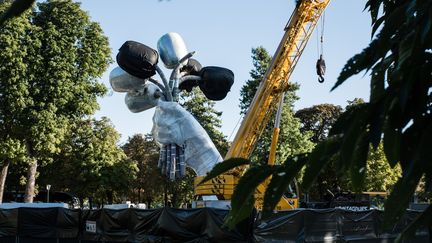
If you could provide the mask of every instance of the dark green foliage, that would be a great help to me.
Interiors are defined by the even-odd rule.
[[[293,182],[297,175],[297,171],[301,170],[307,161],[307,157],[303,154],[288,159],[282,164],[276,167],[272,177],[266,189],[264,197],[263,214],[263,218],[270,216],[273,210],[276,206],[284,194],[287,190],[289,184]]]
[[[417,229],[421,227],[422,226],[428,225],[432,225],[432,207],[428,207],[424,213],[422,214],[408,225],[408,227],[404,229],[404,230],[401,235],[399,235],[395,242],[409,242],[410,238],[411,237],[415,235]]]
[[[254,196],[256,188],[270,176],[275,171],[275,167],[268,165],[262,165],[250,167],[240,179],[238,183],[235,188],[232,198],[231,206],[231,210],[227,218],[226,224],[230,227],[233,228],[237,223],[250,216],[253,209],[255,200]]]
[[[36,0],[14,0],[12,4],[5,12],[0,15],[0,28],[1,28],[5,21],[9,20],[22,14],[27,10],[31,8],[31,7],[35,1]]]
[[[392,225],[406,208],[422,176],[429,177],[431,168],[432,160],[429,153],[431,141],[430,129],[432,121],[431,106],[431,85],[432,56],[429,50],[432,46],[432,38],[424,38],[431,37],[432,2],[428,1],[387,1],[371,0],[366,4],[370,11],[373,23],[373,32],[381,29],[369,46],[361,53],[349,60],[340,75],[333,89],[345,82],[348,78],[364,70],[371,71],[371,90],[370,103],[361,104],[347,110],[338,120],[329,135],[342,136],[342,142],[340,150],[340,170],[345,171],[350,167],[352,184],[360,186],[365,175],[359,171],[364,167],[369,144],[377,147],[383,134],[384,151],[390,165],[394,166],[399,162],[402,168],[402,176],[396,184],[385,205],[385,222],[387,226]],[[379,7],[383,7],[383,13],[379,17]]]
[[[273,165],[262,164],[249,167],[239,181],[235,189],[231,202],[231,210],[226,220],[226,224],[231,228],[244,219],[250,216],[254,208],[255,202],[255,193],[258,186],[263,183],[271,177],[270,182],[267,187],[264,195],[263,216],[266,217],[270,215],[273,209],[279,201],[282,196],[287,190],[289,184],[293,181],[298,172],[305,164],[308,158],[303,154],[287,159],[283,164],[271,166]],[[241,158],[232,158],[222,162],[217,166],[215,166],[206,178],[201,183],[205,182],[238,166],[243,166],[249,162],[248,160]]]
[[[138,170],[136,178],[130,187],[130,195],[134,202],[145,202],[149,208],[155,205],[152,204],[163,201],[161,193],[164,189],[164,180],[157,165],[159,157],[159,148],[150,133],[143,136],[142,134],[135,134],[134,136],[130,137],[126,143],[122,147],[127,157],[137,164]]]
[[[249,165],[249,160],[241,158],[231,158],[215,165],[212,169],[203,179],[200,183],[201,184],[216,177],[217,176],[229,171],[230,170],[239,166],[245,165]]]
[[[241,114],[245,114],[247,111],[252,101],[258,87],[264,76],[266,72],[269,67],[272,57],[270,56],[265,48],[261,46],[252,49],[252,57],[254,69],[253,68],[250,72],[251,79],[247,80],[245,85],[243,85],[240,91],[240,104]]]
[[[163,177],[167,191],[167,195],[168,201],[166,206],[175,207],[175,208],[184,207],[187,205],[191,205],[193,199],[194,193],[194,179],[196,176],[195,172],[189,167],[187,167],[185,176],[179,179],[172,181],[165,177]],[[158,192],[159,195],[162,192]],[[154,195],[157,196],[157,194]]]
[[[26,162],[34,162],[41,167],[53,162],[53,157],[61,151],[61,146],[74,124],[94,113],[98,107],[97,97],[106,94],[106,87],[96,81],[110,64],[110,51],[107,38],[103,35],[101,29],[97,23],[91,22],[89,16],[81,9],[79,5],[70,0],[51,0],[37,4],[37,9],[32,12],[28,11],[10,21],[4,22],[0,36],[0,70],[0,91],[1,103],[8,104],[0,108],[0,115],[4,124],[2,134],[11,141],[19,142],[17,149],[22,147],[25,152]],[[8,5],[8,2],[0,2],[0,12],[4,12]],[[30,187],[27,192],[30,199],[33,191]],[[3,158],[10,161],[12,158]]]
[[[304,133],[309,132],[313,135],[310,138],[312,142],[317,143],[326,139],[331,128],[340,115],[343,111],[342,107],[331,104],[319,104],[311,107],[298,110],[295,114],[296,117],[300,119],[301,125],[301,132]],[[328,190],[332,191],[339,186],[344,191],[348,191],[347,183],[343,175],[338,174],[335,167],[335,161],[331,161],[322,168],[320,173],[314,183],[309,189],[308,193],[310,200],[315,201],[323,200],[328,191]]]
[[[172,181],[160,173],[160,169],[157,167],[159,156],[159,148],[151,134],[141,135],[143,134],[136,134],[128,139],[127,143],[122,147],[128,159],[134,162],[138,168],[136,176],[126,188],[129,190],[129,198],[134,202],[138,203],[145,202],[148,207],[152,208],[164,206],[178,207],[190,204],[193,198],[193,189],[195,174],[190,168],[187,167],[186,174],[183,178]]]
[[[342,107],[331,104],[321,104],[319,105],[315,105],[309,108],[306,108],[299,110],[295,113],[295,117],[299,118],[301,123],[301,132],[312,132],[311,142],[317,143],[325,139],[328,135],[330,129],[342,112]]]
[[[96,202],[103,204],[105,202],[120,202],[120,197],[126,194],[131,186],[136,176],[137,166],[135,162],[127,158],[121,148],[117,146],[120,136],[111,123],[107,118],[104,117],[100,120],[90,119],[80,121],[73,125],[62,142],[61,147],[61,151],[53,157],[53,162],[43,167],[40,171],[40,182],[42,185],[51,184],[54,190],[61,191],[69,191],[75,194],[82,199],[90,197]]]
[[[341,138],[338,136],[330,137],[317,145],[313,150],[308,157],[307,167],[303,178],[302,188],[308,190],[318,175],[325,166],[326,164],[335,159],[334,154],[340,149],[341,143]],[[299,172],[300,170],[296,171]]]
[[[400,166],[397,166],[393,169],[389,166],[384,154],[381,139],[378,140],[378,146],[374,149],[370,146],[364,145],[364,135],[358,145],[363,144],[363,146],[357,147],[352,156],[360,154],[362,156],[368,155],[367,160],[359,164],[353,163],[353,166],[349,168],[349,171],[340,170],[341,161],[338,156],[335,156],[322,167],[315,181],[309,188],[308,193],[310,200],[315,201],[325,201],[325,196],[328,191],[341,190],[346,192],[355,190],[360,191],[387,191],[396,181],[400,175]],[[296,112],[296,116],[300,117],[304,131],[311,131],[313,134],[312,138],[316,143],[327,139],[329,131],[333,126],[333,132],[339,129],[340,121],[346,119],[346,114],[340,119],[338,124],[334,124],[342,112],[341,107],[328,104],[322,104],[303,109]],[[349,102],[345,110],[358,109],[358,106],[365,104],[364,100],[357,98]],[[352,182],[350,179],[351,174],[354,179]],[[367,149],[367,154],[361,151]],[[360,157],[356,159],[365,159]]]
[[[367,140],[375,145],[378,137],[384,136],[384,151],[391,167],[400,162],[403,172],[403,176],[398,182],[386,203],[385,218],[388,226],[403,212],[408,205],[409,199],[413,194],[422,175],[430,176],[432,160],[430,153],[431,136],[430,129],[432,122],[431,85],[432,55],[430,51],[432,44],[432,2],[407,0],[403,1],[386,1],[370,0],[366,6],[370,10],[373,23],[373,33],[382,27],[369,47],[360,54],[352,58],[346,65],[333,89],[344,82],[349,77],[363,70],[371,70],[371,95],[370,104],[348,116],[353,120],[363,119],[362,124],[344,124],[344,126],[370,133]],[[383,14],[379,16],[379,7],[383,7]],[[353,135],[344,134],[347,138],[354,139]],[[359,160],[357,164],[363,161]]]

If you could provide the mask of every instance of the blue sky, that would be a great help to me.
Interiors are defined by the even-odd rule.
[[[217,102],[216,109],[223,112],[222,119],[222,132],[233,140],[235,133],[235,127],[241,118],[239,114],[239,93],[241,87],[249,77],[249,72],[252,68],[251,48],[262,45],[273,55],[283,35],[283,30],[294,8],[294,0],[236,0],[172,0],[168,1],[148,0],[81,0],[82,8],[89,13],[93,21],[99,22],[105,34],[109,39],[114,61],[118,49],[126,40],[133,40],[141,42],[156,49],[156,43],[163,34],[170,32],[178,32],[183,38],[189,51],[196,51],[195,58],[204,66],[221,66],[231,69],[235,74],[235,82],[226,99]],[[347,101],[358,97],[368,100],[369,88],[369,77],[363,73],[352,78],[339,88],[332,92],[330,90],[347,60],[367,46],[370,40],[370,22],[369,13],[363,10],[366,1],[352,0],[332,0],[325,13],[324,56],[327,66],[326,81],[322,84],[318,83],[315,71],[315,62],[318,57],[317,42],[317,31],[313,34],[290,80],[301,85],[298,95],[300,99],[295,105],[296,110],[317,104],[330,103],[345,106]],[[154,109],[135,114],[130,112],[125,105],[123,93],[110,92],[108,96],[99,99],[100,108],[95,117],[105,116],[111,119],[115,127],[122,134],[121,143],[125,142],[129,136],[138,133],[147,133],[151,131]],[[117,64],[113,63],[100,80],[109,87],[108,74]]]

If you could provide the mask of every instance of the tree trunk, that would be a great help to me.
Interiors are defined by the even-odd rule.
[[[143,198],[143,202],[147,203],[146,204],[146,206],[149,210],[151,208],[152,200],[153,202],[152,197],[148,196],[144,199]]]
[[[36,159],[35,159],[31,161],[28,167],[27,178],[27,180],[25,192],[24,202],[29,203],[33,203],[34,194],[35,189],[35,185],[37,169],[38,164]]]
[[[8,162],[4,162],[1,168],[0,177],[0,203],[4,202],[3,201],[3,197],[5,185],[7,175],[8,171],[8,168],[10,163]]]
[[[165,181],[164,196],[164,206],[167,207],[168,205],[168,197],[167,193],[168,187],[167,189],[167,184]]]
[[[106,193],[108,204],[113,204],[113,192],[112,190],[108,190],[107,192],[106,190]]]
[[[177,204],[178,198],[177,192],[176,192],[172,193],[172,195],[171,203],[170,207],[177,208],[178,208],[179,205]]]
[[[93,208],[93,198],[91,197],[88,198],[89,202],[89,209],[92,210]]]

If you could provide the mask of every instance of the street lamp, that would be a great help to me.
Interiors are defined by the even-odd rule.
[[[47,186],[46,184],[47,194],[47,204],[49,201],[49,193],[51,186],[49,183]]]

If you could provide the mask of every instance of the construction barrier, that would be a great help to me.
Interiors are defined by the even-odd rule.
[[[394,241],[398,235],[420,212],[416,211],[407,211],[400,221],[394,225],[392,229],[382,230],[383,212],[378,210],[355,211],[331,208],[333,209],[304,209],[285,211],[276,213],[269,219],[257,221],[254,230],[254,242],[354,242],[358,243],[362,242],[385,243]],[[430,231],[426,228],[421,228],[416,232],[416,236],[409,242],[430,242]]]
[[[0,243],[77,243],[106,242],[251,242],[392,242],[400,231],[409,224],[420,213],[416,211],[408,211],[399,222],[390,230],[381,230],[383,216],[381,211],[373,210],[359,212],[339,209],[302,209],[278,212],[268,219],[261,220],[259,215],[255,214],[245,220],[234,229],[230,230],[223,226],[223,219],[229,214],[227,210],[210,208],[190,209],[181,209],[165,208],[145,210],[133,208],[117,210],[110,209],[90,210],[74,210],[62,208],[18,208],[14,209],[0,209]],[[411,242],[431,242],[429,228],[420,228]]]

